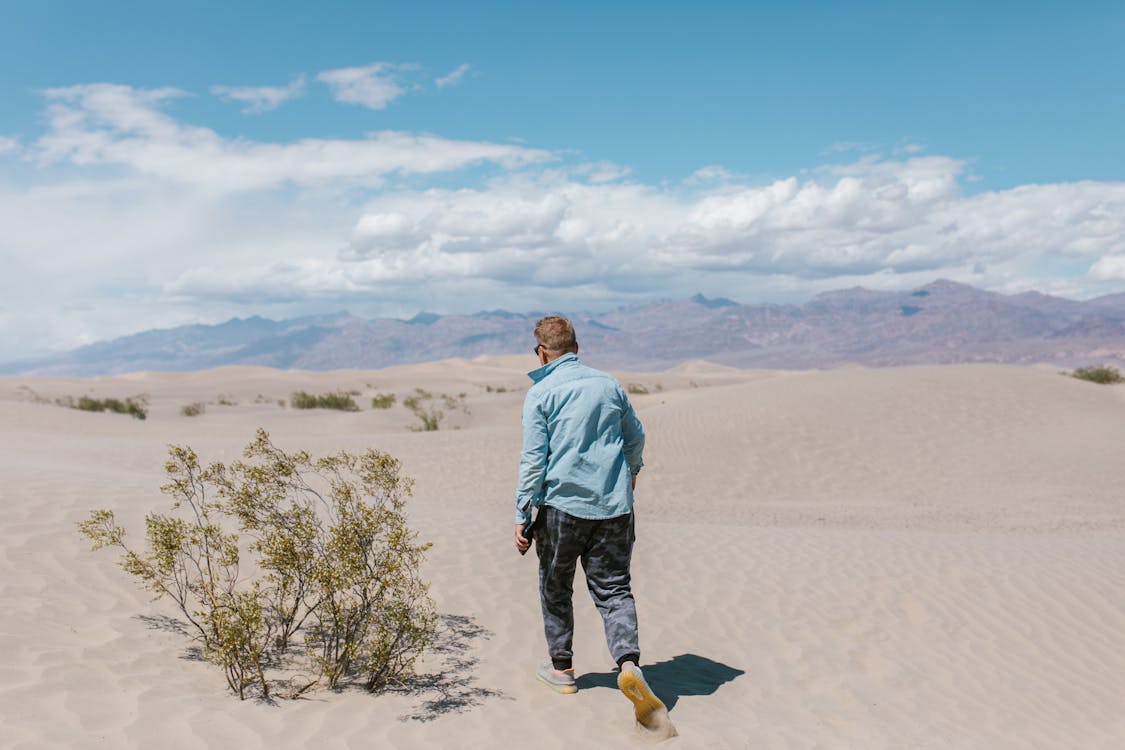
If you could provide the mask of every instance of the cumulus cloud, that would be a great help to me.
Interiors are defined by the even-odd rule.
[[[605,161],[580,164],[573,169],[575,173],[584,177],[587,181],[595,183],[604,183],[620,180],[628,176],[632,172],[627,166]]]
[[[0,279],[0,296],[9,310],[0,339],[0,360],[136,331],[141,320],[144,327],[217,320],[250,312],[279,315],[302,314],[315,304],[316,288],[345,289],[351,266],[341,267],[336,255],[370,190],[398,180],[422,181],[427,177],[481,165],[510,171],[555,158],[550,152],[508,144],[453,140],[430,135],[386,131],[354,139],[305,139],[279,144],[227,137],[174,116],[175,104],[189,93],[173,88],[147,90],[108,83],[46,90],[45,130],[13,151],[26,159],[17,172],[0,176],[0,254],[9,272]],[[300,279],[288,289],[255,296],[257,280],[245,281],[260,268],[272,269],[265,278]],[[222,301],[206,292],[229,275],[232,286]],[[310,286],[316,262],[325,266],[324,280]],[[339,299],[324,304],[339,310]]]
[[[301,75],[285,87],[232,87],[220,85],[212,86],[210,90],[212,94],[226,100],[239,102],[245,105],[242,110],[243,113],[256,114],[267,112],[275,109],[285,102],[300,96],[305,88],[305,77]]]
[[[686,185],[700,186],[705,185],[728,184],[734,182],[739,176],[719,165],[707,165],[696,170],[684,181]]]
[[[8,272],[0,277],[0,297],[11,313],[0,325],[0,360],[26,356],[52,348],[69,347],[149,328],[200,322],[219,322],[236,315],[261,314],[282,317],[307,312],[309,300],[287,307],[296,294],[269,296],[231,295],[225,303],[199,296],[178,295],[164,289],[172,280],[201,268],[242,278],[248,268],[298,262],[305,258],[332,257],[345,238],[359,206],[324,190],[229,194],[218,200],[213,194],[141,176],[111,178],[74,178],[21,188],[0,179],[0,255]]]
[[[17,138],[13,137],[0,136],[0,155],[16,153],[20,150],[19,140]]]
[[[416,66],[378,62],[366,66],[335,69],[318,74],[317,80],[327,84],[338,101],[361,106],[376,110],[384,109],[390,102],[406,93],[406,89],[400,81],[401,74],[406,71],[413,70]]]
[[[600,283],[611,289],[632,273],[667,280],[684,271],[814,279],[867,274],[933,272],[1024,258],[1064,256],[1095,257],[1121,250],[1125,227],[1125,184],[1083,183],[1026,187],[972,196],[963,195],[956,182],[964,163],[945,157],[922,157],[898,161],[867,160],[825,172],[827,177],[802,181],[792,177],[758,187],[742,186],[684,196],[656,186],[517,178],[495,181],[485,189],[429,190],[376,197],[355,226],[344,260],[365,263],[379,278],[418,280],[440,275],[520,279],[531,284]]]
[[[591,180],[585,166],[510,175],[477,187],[386,191],[370,199],[353,227],[346,246],[333,257],[322,256],[294,265],[263,264],[241,270],[192,274],[178,278],[168,290],[218,299],[255,293],[272,298],[287,289],[312,296],[376,293],[402,299],[421,288],[486,288],[499,300],[535,292],[540,300],[565,305],[573,289],[603,300],[622,301],[639,292],[670,295],[688,284],[725,287],[729,296],[740,297],[739,290],[766,289],[780,281],[807,292],[846,283],[883,287],[920,283],[939,275],[1023,291],[1036,264],[1064,258],[1090,258],[1092,280],[1120,279],[1125,248],[1125,184],[1087,183],[1024,187],[966,197],[957,184],[964,162],[946,157],[927,156],[898,161],[872,160],[820,171],[816,179],[785,178],[762,186],[730,185],[690,193],[636,182]]]
[[[141,90],[119,85],[93,84],[48,90],[48,131],[34,143],[33,155],[42,163],[67,162],[80,166],[120,166],[145,175],[222,192],[276,188],[287,184],[306,185],[348,184],[379,185],[390,174],[435,174],[491,161],[508,169],[550,159],[548,152],[511,145],[445,139],[437,136],[384,131],[356,140],[305,139],[290,143],[271,143],[224,138],[212,130],[180,122],[162,110],[163,105],[185,93],[175,89]]]
[[[1125,254],[1120,255],[1108,255],[1101,258],[1093,264],[1090,270],[1090,274],[1095,278],[1107,281],[1125,281]]]
[[[966,161],[939,155],[905,154],[891,159],[864,153],[849,163],[810,167],[796,175],[757,185],[717,164],[703,167],[685,181],[647,184],[630,175],[627,166],[577,162],[522,145],[455,140],[403,132],[382,132],[351,140],[307,138],[282,144],[231,138],[174,116],[183,91],[96,84],[48,90],[44,133],[7,148],[27,160],[20,170],[45,167],[30,185],[0,179],[0,254],[9,265],[0,282],[4,311],[0,359],[50,343],[69,346],[149,327],[256,313],[283,316],[346,308],[363,315],[409,314],[420,308],[459,312],[502,306],[511,309],[590,309],[655,297],[685,296],[700,290],[745,301],[799,299],[821,290],[860,284],[876,288],[904,288],[946,276],[1005,292],[1037,288],[1081,296],[1117,289],[1125,279],[1125,182],[1084,182],[1025,185],[1006,190],[966,194]],[[1058,268],[1082,269],[1061,281]]]
[[[467,73],[470,71],[471,67],[467,62],[459,66],[448,74],[436,79],[435,83],[438,88],[443,88],[459,84]]]

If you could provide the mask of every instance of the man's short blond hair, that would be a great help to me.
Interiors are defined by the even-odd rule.
[[[539,320],[535,326],[534,333],[538,343],[548,350],[566,352],[576,352],[578,344],[572,324],[565,318],[561,316],[547,316]]]

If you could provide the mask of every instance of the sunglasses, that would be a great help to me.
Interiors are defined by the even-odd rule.
[[[538,344],[533,348],[533,352],[537,357],[539,354],[540,348],[542,348],[543,344]]]

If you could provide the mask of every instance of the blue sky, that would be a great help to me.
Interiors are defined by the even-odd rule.
[[[701,291],[742,301],[796,301],[838,287],[909,288],[944,276],[1003,292],[1037,290],[1082,298],[1125,289],[1125,4],[1108,2],[864,3],[502,3],[70,2],[3,0],[0,9],[0,206],[0,360],[27,356],[149,328],[259,314],[276,317],[345,309],[364,316],[473,311],[484,308],[590,310]]]

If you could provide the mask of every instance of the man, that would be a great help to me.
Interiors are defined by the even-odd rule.
[[[578,346],[573,327],[565,318],[553,316],[539,320],[534,330],[540,367],[528,374],[534,383],[526,395],[523,410],[523,439],[516,504],[515,547],[523,554],[535,538],[539,564],[540,598],[549,658],[538,667],[537,678],[561,694],[577,692],[572,661],[573,621],[572,590],[577,561],[581,560],[588,589],[603,620],[609,651],[619,667],[618,686],[634,704],[637,721],[647,726],[664,707],[648,686],[638,665],[640,660],[636,611],[630,584],[630,560],[634,541],[633,492],[642,463],[644,431],[619,383],[610,375],[585,366],[578,359]],[[533,506],[541,507],[532,535],[524,537]]]

